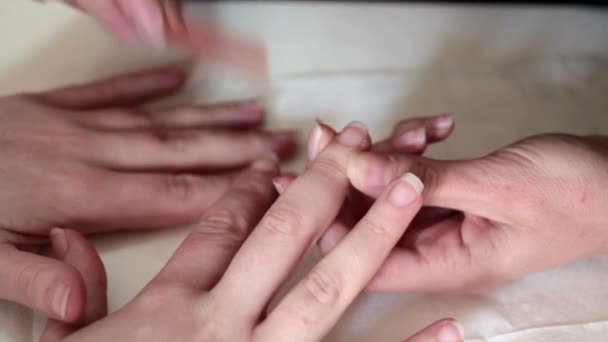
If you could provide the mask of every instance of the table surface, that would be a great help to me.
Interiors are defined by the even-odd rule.
[[[478,156],[517,139],[540,132],[608,133],[608,13],[581,8],[535,7],[407,5],[399,4],[328,4],[316,3],[280,4],[237,3],[188,5],[188,14],[193,17],[212,16],[230,28],[255,34],[265,40],[269,50],[272,83],[268,88],[231,77],[212,76],[204,65],[195,68],[186,93],[191,100],[202,101],[241,97],[254,93],[266,95],[271,110],[269,125],[302,127],[305,132],[314,116],[338,126],[356,118],[369,124],[375,137],[386,133],[395,120],[420,114],[454,112],[457,116],[457,129],[450,141],[430,149],[435,157],[456,158]],[[463,324],[469,341],[604,341],[608,328],[608,294],[604,287],[608,279],[608,259],[598,258],[531,276],[492,291],[471,295],[420,295],[416,294],[364,295],[348,312],[326,341],[396,341],[431,321],[446,316],[457,317]],[[0,12],[2,52],[0,56],[0,93],[39,90],[68,83],[81,82],[120,72],[180,60],[178,53],[137,48],[125,49],[87,19],[57,4],[42,5],[20,0],[12,0]],[[113,311],[128,301],[157,272],[187,232],[188,227],[160,232],[103,236],[94,239],[108,269],[110,306]],[[0,341],[32,342],[44,319],[16,305],[0,302]],[[286,167],[299,170],[303,162],[300,158]],[[304,264],[310,264],[316,258],[312,254]]]

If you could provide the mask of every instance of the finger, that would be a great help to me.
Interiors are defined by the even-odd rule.
[[[373,151],[389,153],[408,153],[420,155],[423,154],[427,147],[431,144],[443,141],[450,136],[454,128],[454,117],[450,114],[444,114],[436,116],[421,118],[406,119],[398,123],[395,127],[391,137],[377,143],[373,147]]]
[[[163,7],[163,9],[167,30],[171,36],[176,35],[182,35],[187,32],[187,28],[182,12],[182,2],[179,0],[168,0],[160,2]]]
[[[426,137],[423,137],[424,144],[412,146],[408,145],[404,147],[395,147],[393,143],[391,138],[383,140],[373,145],[372,151],[376,152],[387,153],[405,153],[417,155],[421,155],[425,152],[428,145],[428,141],[426,141]]]
[[[294,133],[290,131],[263,132],[259,131],[226,131],[193,130],[184,130],[118,133],[110,132],[100,132],[90,138],[96,141],[97,151],[91,157],[93,162],[112,169],[131,170],[181,170],[185,169],[196,170],[224,169],[242,166],[250,162],[260,155],[269,152],[275,152],[282,158],[291,157],[296,147]]]
[[[392,184],[387,190],[374,204],[370,210],[343,241],[313,268],[309,273],[283,300],[259,327],[256,333],[262,341],[272,339],[298,341],[318,341],[333,327],[346,309],[371,280],[401,236],[422,205],[421,194],[423,187],[422,183],[415,175],[408,173]]]
[[[179,247],[165,267],[159,274],[156,281],[171,281],[191,288],[208,290],[214,286],[224,272],[235,253],[272,203],[276,197],[276,192],[273,187],[272,180],[278,173],[278,159],[267,157],[257,160],[236,179],[226,194],[211,208],[204,214],[195,228]]]
[[[214,105],[184,106],[160,110],[150,110],[146,111],[129,109],[102,110],[83,115],[74,116],[74,120],[79,124],[84,127],[96,130],[117,131],[139,131],[147,129],[158,129],[163,130],[197,128],[229,128],[234,129],[255,127],[262,123],[265,115],[265,110],[256,100],[231,103]]]
[[[451,218],[418,232],[412,237],[407,248],[400,248],[393,250],[380,270],[369,284],[367,289],[375,292],[428,291],[473,290],[493,285],[497,282],[505,280],[505,269],[509,269],[500,255],[492,246],[500,245],[501,241],[496,241],[496,228],[477,223],[477,227],[472,225],[465,234],[462,230],[463,221],[456,218]],[[473,249],[470,243],[472,240],[476,242]]]
[[[123,75],[84,85],[71,86],[37,95],[42,100],[57,106],[79,110],[83,110],[136,105],[172,93],[181,87],[185,77],[182,71],[174,66],[165,68],[155,69]]]
[[[94,17],[109,31],[117,35],[118,38],[125,42],[132,42],[135,37],[135,33],[134,29],[117,5],[115,1],[90,1],[68,0],[67,3],[85,12]]]
[[[421,118],[407,119],[400,122],[395,126],[391,139],[394,146],[398,148],[405,148],[419,146],[426,142],[433,143],[445,140],[453,132],[455,120],[453,114],[444,114],[436,116]]]
[[[332,222],[325,232],[321,236],[318,242],[318,246],[323,254],[328,254],[333,247],[346,236],[348,232],[355,225],[355,221],[350,213],[348,203],[344,203],[337,216],[336,220]],[[273,182],[278,193],[282,195],[290,184],[295,180],[296,176],[282,176],[274,179]]]
[[[166,28],[164,9],[160,2],[162,1],[138,0],[118,0],[117,2],[131,24],[136,30],[139,36],[149,42],[159,46],[164,45],[166,37]]]
[[[367,148],[371,145],[367,129],[359,123],[351,123],[341,133],[319,156],[310,166],[306,172],[295,180],[269,210],[236,255],[221,281],[214,290],[235,300],[241,308],[240,312],[246,317],[258,317],[272,295],[288,276],[304,254],[316,240],[324,229],[334,220],[344,200],[349,185],[346,178],[345,169],[349,157],[354,151]],[[242,291],[245,286],[248,290],[246,294]]]
[[[334,129],[329,126],[325,124],[318,118],[315,125],[311,131],[308,140],[307,149],[308,161],[314,161],[321,151],[334,139],[337,134]]]
[[[105,270],[102,262],[93,245],[78,232],[71,230],[66,230],[55,228],[51,231],[51,238],[53,250],[56,257],[60,260],[75,267],[83,277],[86,291],[85,308],[84,313],[81,320],[74,324],[65,323],[55,320],[49,319],[46,327],[40,338],[40,342],[57,342],[81,327],[89,324],[104,317],[107,313],[107,280]]]
[[[231,184],[231,177],[227,175],[217,176],[206,176],[191,174],[124,173],[105,171],[90,174],[87,178],[87,184],[74,184],[75,191],[67,191],[65,202],[75,203],[70,221],[60,223],[66,226],[74,226],[87,233],[123,229],[158,229],[195,222],[203,212],[220,198]]]
[[[348,176],[353,186],[366,195],[375,198],[381,194],[389,183],[405,172],[410,171],[422,179],[425,185],[425,191],[424,202],[425,206],[441,207],[470,212],[477,215],[484,216],[490,212],[495,204],[505,202],[488,190],[494,186],[487,183],[480,170],[484,170],[484,166],[475,160],[467,161],[439,161],[417,156],[398,154],[392,154],[388,155],[370,152],[362,152],[353,156],[349,162],[348,169]]]
[[[348,205],[346,202],[341,209],[335,221],[331,223],[325,232],[319,237],[318,245],[321,252],[324,255],[328,254],[348,233],[355,225],[355,221],[352,215],[348,209]]]
[[[454,319],[444,319],[434,323],[404,341],[405,342],[462,342],[464,339],[463,331],[460,325]]]
[[[282,195],[287,188],[297,177],[296,176],[288,175],[289,176],[282,175],[284,176],[277,177],[273,179],[273,184],[279,195]]]
[[[67,322],[74,322],[80,318],[84,309],[85,293],[83,281],[79,272],[72,266],[55,260],[19,250],[9,245],[1,245],[0,250],[0,299],[12,301],[40,311],[51,318]]]

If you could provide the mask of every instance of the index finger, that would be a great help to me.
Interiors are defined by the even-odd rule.
[[[309,248],[335,218],[344,200],[349,185],[346,173],[346,168],[349,157],[354,151],[367,148],[371,143],[366,127],[356,122],[348,125],[330,144],[310,166],[306,172],[292,183],[286,191],[270,209],[234,258],[215,291],[222,292],[239,304],[240,312],[250,317],[257,317],[273,294],[285,280]]]
[[[257,341],[269,341],[274,339],[295,341],[318,341],[332,328],[346,309],[374,276],[411,221],[422,205],[421,194],[424,185],[414,174],[407,173],[391,185],[340,244],[315,266],[309,273],[283,300],[260,326],[256,332]]]

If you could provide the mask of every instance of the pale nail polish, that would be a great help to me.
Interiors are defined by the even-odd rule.
[[[434,119],[433,123],[433,127],[439,134],[444,133],[450,130],[451,130],[454,125],[454,116],[451,114],[444,114]]]
[[[281,195],[285,190],[286,189],[282,183],[281,185],[280,178],[276,177],[278,178],[274,178],[272,182],[279,195]]]
[[[397,138],[395,142],[398,147],[420,147],[425,145],[427,140],[426,134],[426,130],[423,126],[418,128],[406,131]]]
[[[251,164],[251,168],[258,171],[267,172],[276,172],[278,168],[279,159],[275,152],[268,152],[255,161]]]
[[[422,181],[415,175],[411,173],[406,173],[396,182],[395,182],[390,191],[389,196],[389,200],[394,206],[399,207],[406,207],[413,202],[420,196],[424,187]]]
[[[307,149],[308,155],[308,160],[311,161],[315,160],[317,156],[320,151],[320,144],[323,132],[321,127],[319,121],[317,121],[312,129],[309,140]]]
[[[463,341],[464,336],[462,327],[458,323],[454,321],[454,322],[447,323],[441,327],[438,333],[437,338],[439,342],[459,342]]]
[[[51,304],[52,309],[60,318],[65,318],[67,314],[67,309],[69,298],[71,292],[71,288],[66,284],[60,283],[55,288],[52,295]]]
[[[338,141],[343,144],[351,147],[364,148],[366,144],[369,144],[369,135],[367,127],[362,123],[357,121],[353,121],[346,126],[341,132],[338,137]]]

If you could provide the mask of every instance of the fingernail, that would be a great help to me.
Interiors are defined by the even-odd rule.
[[[320,150],[319,147],[322,133],[322,129],[318,121],[317,121],[311,131],[310,136],[308,142],[308,146],[307,150],[308,154],[308,160],[311,161],[315,160]]]
[[[396,147],[421,147],[425,145],[427,140],[426,135],[426,131],[424,127],[420,127],[418,128],[406,131],[396,138],[394,142],[395,142]]]
[[[447,132],[453,128],[454,124],[454,118],[453,114],[444,114],[440,116],[439,116],[433,120],[432,125],[435,130],[438,134],[442,134]]]
[[[67,310],[69,298],[71,292],[71,288],[66,284],[60,283],[55,288],[51,297],[51,307],[55,314],[61,318],[65,318],[67,314]]]
[[[370,140],[368,130],[366,126],[362,123],[357,121],[353,121],[346,126],[341,132],[338,137],[338,141],[343,144],[352,147],[363,149],[370,144]]]
[[[272,181],[275,188],[279,194],[280,195],[285,191],[286,187],[282,184],[281,183],[281,178],[279,177],[275,178]]]
[[[394,184],[390,191],[389,196],[389,200],[394,206],[399,207],[406,207],[417,199],[420,195],[424,187],[422,182],[418,177],[411,173],[406,173]]]
[[[278,168],[279,159],[275,152],[268,152],[263,155],[251,164],[251,168],[257,171],[268,172],[277,172]]]
[[[63,259],[67,253],[68,245],[66,236],[64,230],[59,228],[53,228],[50,233],[53,242],[53,246],[58,258]]]
[[[459,342],[463,341],[464,337],[463,329],[457,321],[453,321],[448,323],[447,323],[441,327],[438,333],[437,338],[439,342]]]

